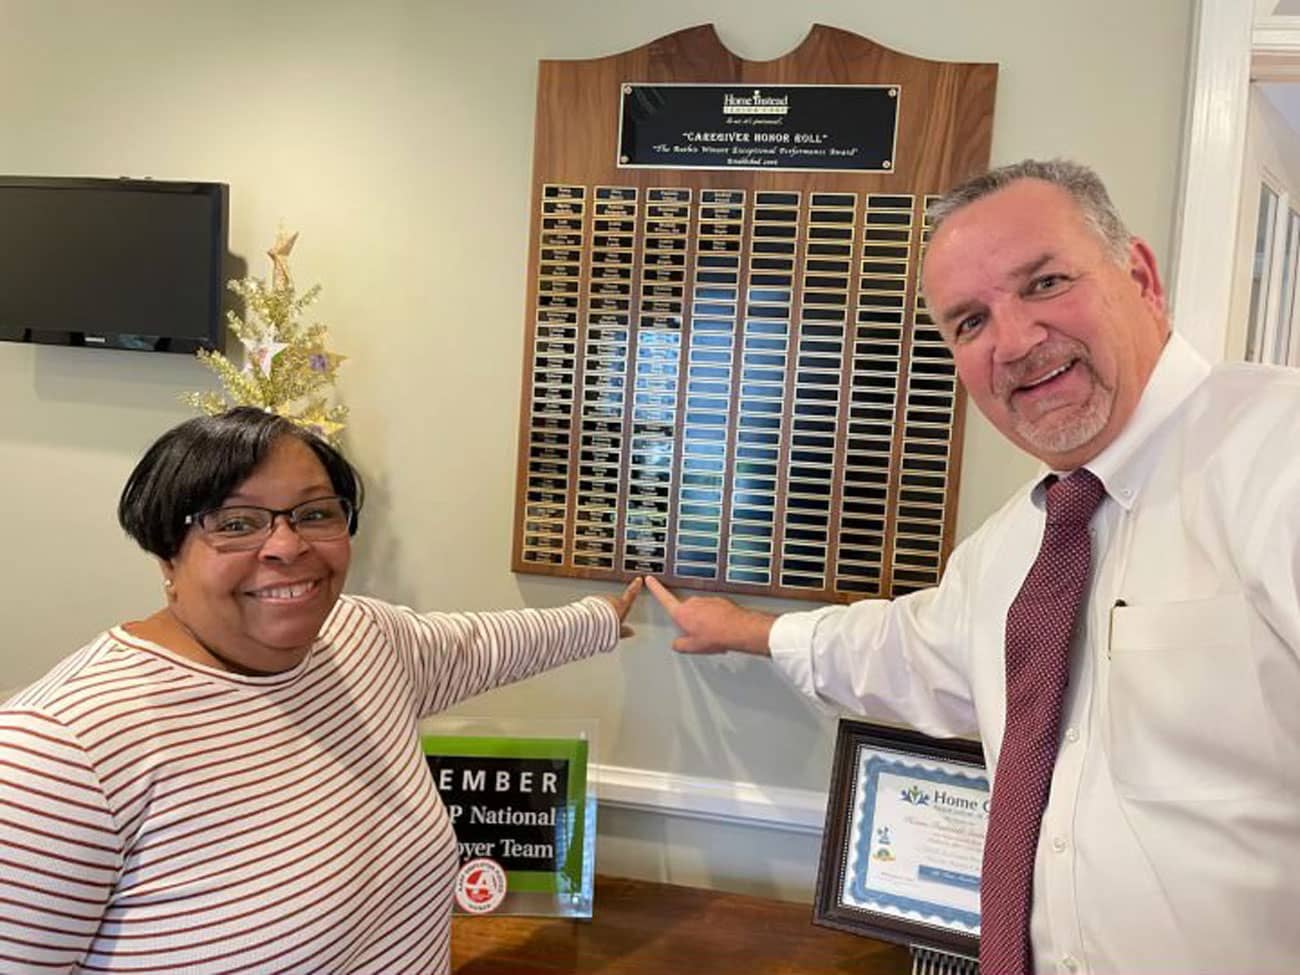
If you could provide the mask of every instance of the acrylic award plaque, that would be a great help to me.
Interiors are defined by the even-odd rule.
[[[770,62],[743,61],[724,48],[710,25],[683,30],[626,53],[598,59],[540,62],[537,108],[513,569],[520,572],[620,581],[644,573],[690,588],[836,601],[908,592],[937,582],[952,541],[965,399],[917,284],[926,241],[926,208],[940,192],[987,165],[997,72],[996,65],[931,61],[896,52],[857,35],[818,25],[792,53]]]
[[[590,767],[594,754],[595,722],[578,719],[529,721],[440,715],[421,724],[421,743],[435,786],[452,822],[457,841],[459,869],[452,883],[454,908],[458,913],[576,917],[591,918],[593,908],[597,798]]]

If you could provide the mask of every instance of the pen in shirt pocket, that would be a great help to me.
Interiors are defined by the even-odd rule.
[[[1114,631],[1115,615],[1117,610],[1127,606],[1127,602],[1121,598],[1117,598],[1112,605],[1109,615],[1107,649],[1107,657],[1110,658]]]

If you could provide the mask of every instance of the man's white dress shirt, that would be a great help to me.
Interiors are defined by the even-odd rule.
[[[1300,973],[1300,370],[1233,364],[1210,369],[1177,334],[1167,345],[1130,422],[1118,438],[1088,465],[1109,494],[1093,522],[1094,560],[1090,594],[1076,629],[1071,676],[1061,720],[1061,742],[1037,850],[1031,932],[1038,973]],[[1042,481],[1027,486],[953,552],[940,586],[891,601],[873,600],[780,617],[771,633],[770,651],[784,673],[804,692],[880,720],[903,722],[936,736],[979,736],[994,775],[1005,722],[1004,628],[1007,611],[1038,551],[1044,522]]]

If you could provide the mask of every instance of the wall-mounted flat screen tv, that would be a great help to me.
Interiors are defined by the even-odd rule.
[[[185,353],[221,347],[223,267],[227,244],[228,186],[205,182],[0,176],[0,340],[130,350]]]

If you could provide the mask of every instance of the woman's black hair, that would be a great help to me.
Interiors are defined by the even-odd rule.
[[[335,493],[351,502],[355,514],[362,508],[363,486],[359,474],[338,450],[309,431],[280,416],[252,407],[237,407],[218,415],[193,418],[167,431],[150,446],[129,477],[118,503],[118,520],[123,529],[146,551],[166,561],[175,557],[188,530],[186,517],[221,505],[267,456],[275,443],[283,437],[295,437],[311,449],[325,468]],[[354,514],[349,534],[355,534],[359,518]]]

